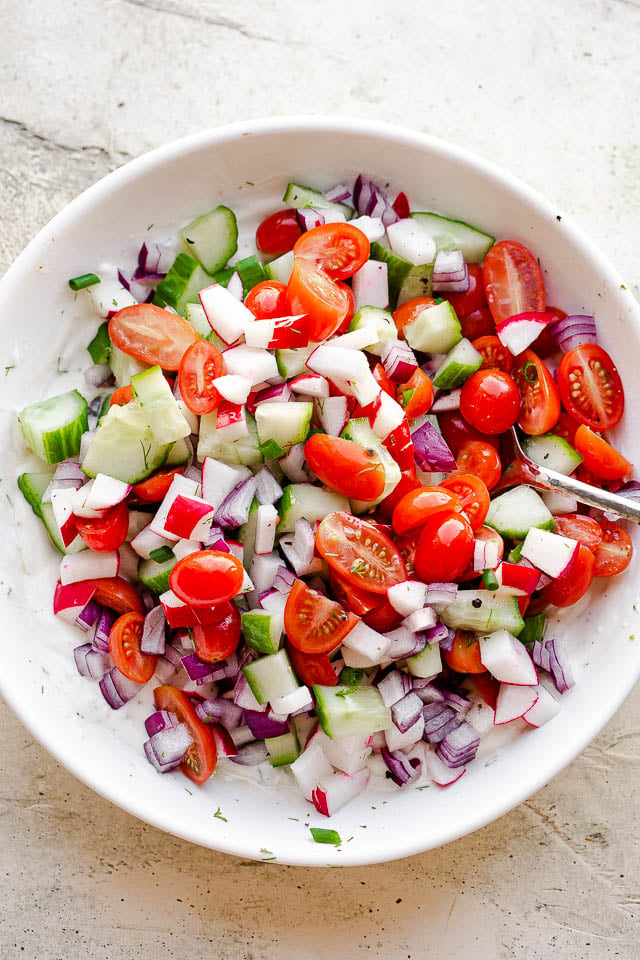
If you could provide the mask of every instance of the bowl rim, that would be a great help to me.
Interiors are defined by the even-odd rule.
[[[378,120],[326,115],[289,115],[237,121],[200,131],[159,146],[111,171],[72,200],[39,230],[9,267],[0,281],[0,300],[22,269],[55,232],[70,225],[97,201],[160,164],[173,161],[194,151],[254,134],[345,133],[370,136],[435,153],[473,168],[492,182],[504,187],[551,219],[561,220],[558,226],[574,246],[595,263],[615,282],[616,295],[625,305],[632,323],[640,330],[640,307],[631,293],[626,290],[618,273],[598,247],[556,205],[516,176],[471,151],[426,133]],[[547,784],[576,758],[611,719],[629,695],[640,677],[640,661],[638,657],[637,668],[623,676],[604,709],[587,717],[568,748],[557,754],[541,772],[506,790],[490,809],[470,816],[459,828],[455,823],[444,829],[439,843],[423,845],[418,838],[406,835],[396,841],[394,852],[370,856],[349,853],[348,848],[343,848],[339,863],[348,866],[385,862],[420,853],[467,835],[503,816]],[[255,858],[255,851],[242,843],[242,838],[220,837],[213,843],[199,835],[196,817],[193,826],[172,822],[170,813],[146,811],[137,794],[126,794],[100,775],[101,766],[89,769],[62,748],[45,726],[39,725],[0,671],[0,694],[35,739],[75,777],[98,794],[127,812],[167,833],[211,849],[237,856]],[[325,866],[329,864],[309,858],[301,844],[300,855],[278,856],[278,864]]]

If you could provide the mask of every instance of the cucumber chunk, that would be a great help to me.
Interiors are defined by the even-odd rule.
[[[129,355],[113,344],[111,352],[110,364],[117,386],[120,387],[130,384],[132,377],[148,368],[147,364]]]
[[[289,281],[293,267],[294,259],[293,251],[290,251],[280,256],[275,258],[264,266],[265,273],[268,278],[287,284]]]
[[[425,264],[411,265],[411,269],[407,272],[401,285],[398,293],[396,306],[399,306],[408,301],[416,298],[432,296],[432,279],[434,267],[433,263]]]
[[[264,458],[260,448],[255,420],[247,411],[245,420],[250,434],[231,443],[219,436],[216,425],[217,417],[215,413],[201,415],[197,454],[198,460],[202,462],[206,456],[231,465],[242,465],[253,467],[261,465]]]
[[[243,285],[243,293],[245,297],[255,285],[267,279],[267,275],[264,268],[255,255],[251,255],[235,263],[233,269],[238,272]]]
[[[18,477],[17,485],[33,512],[43,523],[53,544],[61,553],[65,554],[66,550],[54,519],[51,504],[46,504],[41,501],[53,475],[53,471],[46,473],[24,473]]]
[[[468,339],[463,338],[451,349],[438,369],[433,381],[435,387],[448,390],[459,387],[476,371],[481,367],[484,359],[481,353],[475,349]]]
[[[133,376],[131,382],[134,394],[139,401],[155,440],[162,444],[172,443],[190,435],[191,429],[180,409],[160,366],[156,365]]]
[[[517,540],[523,540],[531,527],[536,527],[547,530],[552,530],[556,527],[552,515],[537,492],[529,486],[521,486],[516,488],[509,490],[493,499],[490,505],[485,524],[497,530],[502,536]]]
[[[366,352],[381,357],[383,344],[389,340],[397,340],[398,334],[391,312],[381,308],[367,305],[361,307],[354,316],[348,328],[351,331],[373,327],[377,330],[378,338],[377,342],[366,347]]]
[[[350,507],[348,499],[341,495],[307,483],[286,485],[278,507],[280,522],[278,526],[278,534],[293,532],[296,520],[302,518],[306,519],[311,523],[321,520],[330,513],[336,511],[350,512]]]
[[[169,305],[183,316],[188,302],[198,302],[198,292],[211,284],[211,277],[207,274],[198,261],[184,253],[179,253],[174,261],[166,276],[158,285],[153,303],[161,306]]]
[[[363,735],[386,729],[392,724],[390,708],[385,706],[379,691],[373,686],[359,686],[354,689],[345,685],[327,686],[312,686],[319,721],[325,734],[332,739],[341,737]]]
[[[284,630],[284,619],[283,614],[265,610],[253,610],[241,613],[242,630],[246,644],[252,649],[264,654],[274,654],[279,651]]]
[[[148,477],[165,462],[171,445],[157,443],[148,425],[146,416],[138,402],[134,401],[124,406],[113,405],[100,423],[92,439],[82,465],[83,470],[89,477],[95,477],[100,472],[126,483],[136,483]]]
[[[291,182],[287,186],[285,193],[283,197],[283,202],[294,208],[312,208],[321,210],[324,209],[333,211],[338,210],[342,212],[347,220],[351,219],[354,213],[354,209],[345,204],[332,202],[325,199],[322,193],[311,188]]]
[[[280,375],[283,379],[288,380],[302,373],[309,373],[306,362],[318,345],[314,343],[306,347],[287,349],[275,349],[275,355],[278,371]]]
[[[164,465],[168,467],[179,466],[184,464],[192,457],[192,448],[188,438],[181,438],[171,445],[166,458]]]
[[[264,742],[269,756],[269,760],[272,767],[276,767],[290,765],[297,759],[300,754],[300,748],[297,736],[293,727],[289,732],[278,737],[272,738],[266,738]]]
[[[434,239],[438,251],[461,250],[467,263],[482,263],[487,252],[493,245],[495,241],[494,237],[462,221],[450,219],[431,212],[415,212],[410,215],[420,222]]]
[[[461,326],[454,309],[448,301],[443,300],[442,302],[426,307],[417,316],[412,322],[404,327],[405,339],[412,349],[427,353],[436,354],[448,353],[462,338]]]
[[[293,692],[299,685],[292,668],[286,650],[281,649],[277,653],[259,658],[243,667],[243,672],[254,695],[261,705]]]
[[[255,418],[261,449],[266,459],[278,459],[282,456],[293,446],[307,439],[313,410],[313,403],[304,401],[285,403],[274,401],[258,404],[255,413]]]
[[[481,589],[460,591],[453,602],[441,614],[442,621],[451,628],[483,632],[492,632],[503,628],[516,636],[524,629],[524,621],[519,611],[518,598],[511,595],[498,595],[491,591]]]
[[[221,205],[213,210],[198,217],[181,230],[181,235],[192,256],[196,258],[207,273],[212,274],[224,267],[237,250],[238,227],[235,215],[228,207]]]
[[[387,449],[371,428],[367,418],[356,418],[348,421],[342,433],[341,437],[357,443],[366,449],[373,449],[378,452],[385,471],[385,485],[381,494],[375,501],[369,501],[351,500],[351,508],[354,513],[359,514],[369,511],[378,503],[390,495],[402,478],[400,468]]]
[[[26,407],[19,413],[18,418],[26,443],[38,457],[48,463],[56,463],[77,455],[79,451],[82,434],[88,430],[88,403],[76,389],[69,392]]]
[[[563,438],[551,433],[538,436],[528,436],[522,440],[523,449],[529,458],[540,465],[565,475],[569,475],[579,466],[583,459],[576,449]]]
[[[177,558],[172,553],[171,557],[163,562],[157,562],[152,559],[142,559],[138,565],[138,577],[142,583],[155,593],[159,595],[169,590],[169,578],[171,571],[177,562]]]
[[[413,676],[423,678],[430,677],[442,671],[442,663],[440,649],[438,642],[431,644],[427,644],[421,652],[411,657],[407,658],[406,663],[409,673]]]

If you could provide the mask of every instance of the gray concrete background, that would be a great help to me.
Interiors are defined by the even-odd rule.
[[[636,0],[513,0],[364,2],[148,0],[0,0],[0,273],[47,220],[86,186],[130,158],[168,140],[221,122],[263,115],[309,112],[382,118],[436,134],[478,152],[528,181],[567,211],[615,263],[637,296],[640,291],[638,244],[640,135],[638,42],[640,5]],[[640,893],[640,845],[636,821],[640,758],[640,699],[637,690],[596,742],[554,782],[500,821],[448,847],[390,865],[323,871],[244,862],[177,841],[109,806],[54,763],[2,704],[0,766],[0,957],[45,960],[199,960],[206,957],[245,960],[346,957],[498,960],[502,959],[638,957]]]

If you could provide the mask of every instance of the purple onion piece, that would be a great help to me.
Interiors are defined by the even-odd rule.
[[[423,735],[423,739],[431,743],[438,742],[444,738],[449,731],[463,722],[463,717],[443,700],[426,704],[423,708],[423,714],[425,721],[425,727]]]
[[[443,650],[450,650],[453,640],[455,636],[455,632],[450,630],[445,624],[439,623],[422,632],[425,639],[425,643],[431,644],[438,643]]]
[[[87,654],[92,648],[91,642],[76,646],[73,650],[74,660],[79,674],[84,677],[90,677],[86,661]]]
[[[236,528],[247,522],[251,505],[255,494],[256,486],[256,478],[252,476],[240,482],[225,499],[216,512],[214,518],[217,523],[226,528]]]
[[[103,610],[102,606],[92,599],[85,606],[77,615],[75,622],[78,627],[87,632],[95,626]]]
[[[237,728],[241,725],[243,716],[243,710],[232,701],[222,698],[204,700],[197,704],[195,709],[199,719],[206,723],[211,722],[219,723],[228,730]]]
[[[232,678],[237,676],[241,668],[237,654],[233,653],[226,661],[221,661],[213,665],[208,665],[211,671],[211,680],[214,682],[228,678]]]
[[[151,740],[147,740],[143,745],[145,755],[149,763],[160,773],[166,773],[180,766],[181,760],[179,759],[171,763],[160,763],[157,759],[151,744]]]
[[[255,496],[258,501],[261,505],[271,505],[276,503],[282,496],[283,492],[282,488],[271,472],[268,467],[263,467],[255,476],[256,483]]]
[[[436,748],[436,753],[447,766],[454,767],[463,766],[475,757],[480,741],[477,731],[469,723],[463,722],[448,733]]]
[[[191,653],[181,658],[182,665],[190,679],[195,681],[204,679],[213,680],[213,665],[202,661],[195,653]]]
[[[166,620],[162,606],[158,605],[149,611],[144,618],[143,630],[140,645],[141,651],[146,654],[164,654],[165,648],[165,632]]]
[[[452,691],[444,689],[442,692],[446,702],[460,712],[465,713],[471,708],[472,704],[469,700]]]
[[[178,726],[179,722],[177,715],[171,712],[163,710],[157,710],[145,719],[145,728],[149,737],[164,730],[168,727]]]
[[[166,643],[163,656],[177,669],[182,666],[182,654],[173,644]]]
[[[275,720],[270,717],[268,712],[260,712],[249,710],[244,710],[244,717],[245,721],[255,738],[260,740],[280,736],[289,732],[290,728],[289,721],[281,721]]]
[[[551,674],[555,685],[560,693],[566,693],[575,683],[572,670],[564,648],[557,639],[552,638],[546,640],[534,642],[532,650],[532,657],[535,664]]]
[[[443,437],[430,421],[426,421],[411,434],[416,460],[420,469],[427,471],[448,472],[455,470],[457,466],[452,453]]]
[[[431,606],[442,605],[446,606],[450,604],[455,600],[458,590],[458,584],[454,583],[430,583],[427,588],[425,604]]]
[[[186,723],[180,723],[176,726],[168,727],[152,736],[150,741],[153,752],[159,764],[164,765],[183,760],[185,754],[193,742],[193,738]]]
[[[234,763],[247,766],[255,766],[267,760],[268,756],[268,751],[263,741],[255,741],[245,745],[239,749],[237,755],[229,758]]]
[[[381,751],[381,755],[387,767],[389,776],[397,786],[402,787],[419,776],[421,761],[417,758],[408,758],[405,754],[400,751],[390,751],[384,746]]]
[[[383,700],[384,706],[389,707],[401,699],[413,689],[412,677],[400,670],[395,669],[385,675],[377,684],[378,690]]]
[[[420,686],[415,685],[418,678],[414,678],[413,690],[419,697],[424,704],[430,704],[439,702],[444,704],[444,694],[440,689],[430,682]]]
[[[121,699],[126,702],[136,696],[145,684],[132,681],[123,674],[114,666],[110,672],[114,687]]]
[[[307,231],[325,223],[325,217],[321,211],[313,208],[299,208],[295,210],[296,218],[298,225],[302,231]]]
[[[117,618],[116,613],[109,609],[103,608],[96,622],[92,639],[97,648],[104,651],[109,651],[109,638],[111,630]]]
[[[345,184],[341,183],[323,192],[323,196],[325,200],[336,203],[346,203],[350,205],[352,204],[352,192],[350,187]]]
[[[96,649],[92,644],[92,648],[86,653],[86,667],[88,672],[88,676],[93,679],[100,680],[104,674],[112,665],[112,661],[110,655],[103,651]]]
[[[418,719],[423,710],[423,703],[419,696],[414,692],[410,692],[391,706],[391,712],[393,723],[401,733],[405,733]]]
[[[578,346],[588,343],[597,343],[596,323],[594,316],[582,315],[573,315],[552,321],[547,328],[560,350],[565,353]]]

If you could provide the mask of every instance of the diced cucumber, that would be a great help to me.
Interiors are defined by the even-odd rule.
[[[242,669],[249,685],[259,704],[263,704],[293,692],[299,685],[294,673],[287,653],[285,649],[281,649],[275,654],[264,656],[245,665]]]
[[[153,303],[172,306],[179,314],[184,315],[186,304],[190,302],[198,302],[198,292],[211,283],[211,278],[203,269],[198,261],[184,253],[179,253],[175,259],[165,278],[158,285]]]
[[[289,251],[265,264],[264,269],[268,278],[287,284],[289,281],[293,267],[294,259],[293,251]]]
[[[248,558],[253,557],[255,550],[256,531],[259,502],[255,497],[251,504],[247,521],[238,529],[238,538],[244,547],[245,555]]]
[[[487,252],[493,245],[495,241],[494,237],[462,221],[449,219],[431,212],[415,212],[410,215],[419,221],[431,235],[436,244],[437,250],[461,250],[467,263],[482,263]]]
[[[296,519],[306,518],[310,523],[321,520],[331,512],[338,511],[350,512],[350,507],[348,499],[341,495],[307,483],[286,485],[278,507],[280,522],[278,526],[278,534],[294,532]]]
[[[565,439],[552,433],[536,436],[528,436],[522,439],[523,450],[529,458],[540,465],[562,474],[569,475],[582,463],[583,458],[573,446]]]
[[[269,760],[272,767],[276,767],[290,765],[297,759],[300,754],[300,748],[297,736],[293,727],[289,732],[278,737],[272,738],[266,738],[264,742],[269,756]]]
[[[164,465],[168,467],[180,466],[186,463],[192,457],[192,448],[187,437],[178,440],[170,446]]]
[[[197,454],[198,461],[204,461],[205,455],[231,465],[241,464],[251,467],[259,466],[264,460],[260,447],[255,420],[247,411],[246,418],[249,435],[230,443],[218,435],[216,424],[216,413],[201,415]]]
[[[279,374],[286,380],[288,380],[302,373],[309,373],[308,369],[306,365],[307,360],[319,344],[314,343],[306,347],[290,349],[275,349],[275,356]]]
[[[26,407],[19,413],[18,418],[25,441],[34,453],[47,463],[56,463],[77,455],[79,451],[82,434],[88,430],[88,403],[76,389],[69,392]]]
[[[462,334],[460,324],[454,309],[447,300],[424,308],[412,322],[404,327],[405,339],[412,349],[427,353],[438,354],[448,353],[462,338]]]
[[[317,209],[338,210],[342,212],[347,220],[351,219],[354,213],[353,208],[345,204],[332,202],[325,199],[322,193],[311,188],[291,182],[287,186],[285,193],[283,197],[283,202],[294,208],[312,208]]]
[[[239,261],[234,264],[234,270],[238,272],[243,285],[243,289],[244,297],[257,284],[267,279],[267,275],[263,266],[254,254]]]
[[[135,483],[144,479],[165,463],[171,444],[159,444],[155,439],[148,425],[146,416],[137,400],[123,406],[113,405],[100,423],[92,439],[82,465],[83,472],[93,478],[100,472],[126,483]]]
[[[168,444],[190,435],[191,429],[180,409],[160,366],[155,365],[132,377],[131,383],[134,395],[139,401],[155,440],[161,444]]]
[[[390,308],[394,310],[397,304],[400,291],[407,276],[411,271],[413,266],[409,261],[397,256],[379,242],[375,241],[370,245],[370,259],[387,263],[387,270],[389,293]]]
[[[313,409],[313,403],[304,401],[285,403],[275,401],[260,403],[255,410],[255,418],[261,449],[267,459],[277,459],[282,456],[293,446],[306,440],[309,430]],[[278,448],[264,447],[270,443],[276,444]]]
[[[360,444],[363,448],[376,450],[381,458],[385,472],[385,485],[379,498],[374,501],[367,501],[351,500],[352,511],[357,514],[366,512],[390,495],[402,478],[400,468],[387,449],[373,431],[367,418],[356,418],[348,421],[341,435],[344,438]]]
[[[358,330],[374,326],[378,335],[378,339],[376,343],[366,347],[367,352],[381,357],[383,344],[389,340],[397,340],[398,332],[391,313],[381,308],[367,305],[360,307],[349,324],[349,331]]]
[[[130,384],[133,376],[149,368],[147,364],[129,355],[113,344],[111,352],[110,364],[117,386],[120,387]]]
[[[89,353],[94,364],[99,365],[107,364],[110,362],[112,345],[109,335],[108,328],[108,321],[104,321],[99,327],[97,333],[86,348]]]
[[[438,642],[431,644],[427,644],[421,652],[411,657],[407,658],[406,665],[409,672],[412,676],[423,678],[434,676],[442,671],[442,663],[440,649]]]
[[[169,590],[169,577],[172,570],[177,562],[177,558],[172,554],[170,558],[162,562],[157,562],[152,559],[145,559],[140,561],[138,565],[138,577],[142,583],[155,593],[159,595]]]
[[[494,592],[482,589],[459,591],[453,602],[441,614],[442,621],[451,628],[483,632],[490,632],[505,628],[516,637],[524,627],[524,621],[520,613],[517,597],[510,595],[498,595]]]
[[[399,306],[408,301],[415,298],[432,296],[432,280],[434,263],[427,264],[411,265],[410,269],[405,276],[398,293],[396,306]]]
[[[213,343],[219,350],[223,351],[227,346],[217,335],[212,329],[206,317],[204,309],[200,303],[187,303],[185,306],[185,319],[192,324],[201,337]]]
[[[546,624],[546,616],[543,612],[536,615],[524,618],[524,628],[519,637],[520,641],[526,645],[531,646],[536,642],[541,642],[544,635]]]
[[[35,515],[41,519],[50,536],[52,543],[63,555],[66,551],[53,516],[53,511],[50,504],[42,503],[42,497],[50,482],[54,471],[46,473],[25,473],[19,476],[17,481],[18,487]]]
[[[552,515],[537,492],[529,486],[519,486],[503,493],[493,499],[490,505],[485,524],[495,529],[504,537],[519,540],[523,540],[531,527],[536,527],[547,530],[552,530],[556,527]]]
[[[451,349],[438,369],[433,381],[435,387],[448,390],[459,387],[476,371],[481,367],[484,359],[482,354],[476,350],[468,339],[463,338]]]
[[[312,690],[314,695],[318,717],[324,733],[332,739],[341,737],[371,734],[388,728],[392,722],[390,709],[386,707],[378,690],[372,686],[359,686],[354,688],[339,684],[334,686],[313,686]]]
[[[213,210],[198,217],[181,230],[181,235],[192,256],[196,258],[208,273],[212,274],[224,267],[230,258],[236,253],[237,247],[238,229],[235,215],[228,207],[221,205]]]
[[[280,649],[284,627],[284,619],[283,614],[265,610],[253,610],[241,614],[242,630],[246,644],[252,649],[264,654],[275,654]]]
[[[217,283],[226,288],[231,278],[235,272],[235,268],[231,266],[215,272],[213,276],[214,283]]]

